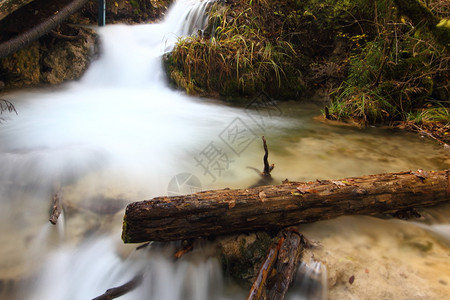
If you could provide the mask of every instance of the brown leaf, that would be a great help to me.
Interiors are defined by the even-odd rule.
[[[302,184],[298,186],[297,187],[296,189],[302,194],[311,193],[318,193],[318,191],[314,189],[311,189],[309,185],[305,184]]]

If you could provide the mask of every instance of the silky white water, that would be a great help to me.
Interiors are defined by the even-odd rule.
[[[269,161],[275,163],[274,184],[286,178],[293,180],[312,180],[318,178],[336,178],[419,168],[436,170],[450,167],[448,153],[437,145],[414,135],[371,129],[340,128],[317,122],[312,117],[320,113],[317,106],[294,103],[247,103],[239,107],[232,107],[215,100],[190,97],[169,88],[162,65],[162,55],[173,48],[174,42],[184,35],[201,31],[207,2],[180,0],[173,5],[163,23],[130,26],[114,25],[100,28],[101,54],[81,79],[54,89],[36,89],[17,92],[1,96],[15,104],[18,115],[3,113],[0,128],[0,280],[0,299],[90,299],[102,294],[106,289],[123,284],[138,273],[144,273],[143,285],[120,299],[244,299],[247,291],[236,289],[224,280],[218,261],[201,247],[176,263],[170,256],[171,249],[152,247],[135,251],[135,245],[123,245],[120,239],[124,204],[162,195],[182,193],[213,188],[244,188],[256,183],[260,177],[251,168],[262,169],[261,135],[267,136],[270,152]],[[364,228],[367,219],[357,218],[359,226],[341,221],[303,227],[304,231],[326,243],[329,231],[339,241],[345,243],[347,236],[338,234],[356,228]],[[414,228],[424,228],[444,244],[448,237],[448,217],[429,225],[407,223]],[[48,222],[51,199],[56,192],[61,197],[64,211],[55,227]],[[300,283],[288,297],[300,299],[305,296]],[[324,269],[323,264],[312,261],[309,268]],[[379,234],[361,232],[357,237]],[[398,225],[387,223],[386,228]],[[448,245],[441,254],[445,257]]]

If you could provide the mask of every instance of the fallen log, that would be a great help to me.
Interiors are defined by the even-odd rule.
[[[184,196],[160,197],[145,201],[132,203],[127,206],[124,218],[122,238],[125,243],[135,243],[153,240],[158,241],[167,241],[230,234],[260,230],[275,230],[292,225],[333,218],[343,215],[358,214],[374,215],[390,213],[413,208],[436,205],[450,201],[450,170],[425,172],[426,171],[381,174],[335,180],[319,180],[312,182],[286,182],[277,186],[264,186],[246,189],[230,189],[206,191]]]

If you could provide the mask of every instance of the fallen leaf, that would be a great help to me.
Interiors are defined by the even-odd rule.
[[[300,185],[296,188],[301,194],[312,193],[318,193],[318,191],[314,189],[311,189],[309,185],[305,184],[301,185]]]
[[[344,186],[351,185],[346,181],[339,181],[331,180],[332,183],[338,186]]]
[[[236,203],[236,201],[234,200],[230,200],[232,201],[229,201],[228,205],[230,210],[231,209],[234,207],[235,207]]]
[[[265,191],[261,191],[260,193],[259,191],[259,197],[261,202],[264,202],[266,199],[267,198],[265,193],[263,192]]]

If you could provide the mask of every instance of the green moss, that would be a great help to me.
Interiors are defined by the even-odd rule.
[[[425,5],[422,1],[418,0],[394,0],[395,3],[400,13],[410,18],[413,23],[417,26],[424,27],[431,32],[439,43],[450,49],[450,27],[445,25],[448,23],[448,20],[443,21],[438,17],[433,14]]]
[[[228,241],[218,249],[222,267],[226,275],[241,283],[241,284],[245,283],[248,285],[252,283],[254,277],[258,271],[259,267],[267,254],[267,251],[272,242],[272,237],[268,234],[264,232],[259,232],[252,235],[256,236],[256,238],[248,240],[246,235],[237,236],[237,240]],[[235,249],[233,251],[225,250],[229,248]],[[229,244],[234,244],[237,243],[237,245],[230,246]]]
[[[129,1],[131,5],[134,9],[139,9],[140,7],[140,5],[139,0],[129,0]]]

